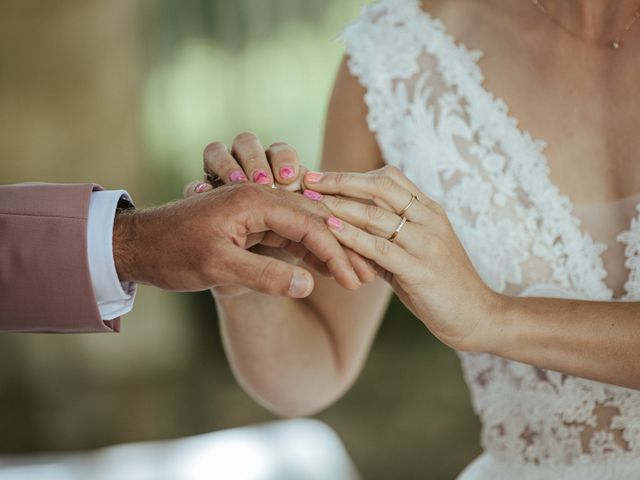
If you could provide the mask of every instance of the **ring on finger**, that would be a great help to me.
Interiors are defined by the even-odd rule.
[[[212,185],[214,189],[215,188],[225,185],[225,182],[218,176],[213,176],[207,173],[206,176],[206,181]]]
[[[407,222],[407,218],[403,216],[400,222],[392,234],[388,239],[389,242],[393,243]]]
[[[415,201],[419,201],[419,199],[417,195],[413,193],[411,193],[411,198],[407,205],[400,211],[398,215],[403,216],[409,209],[413,204]]]

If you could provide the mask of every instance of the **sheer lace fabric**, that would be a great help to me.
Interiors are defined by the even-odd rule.
[[[483,87],[484,79],[478,63],[482,53],[469,50],[448,35],[443,24],[424,11],[417,0],[381,0],[365,8],[360,18],[344,31],[350,70],[366,89],[365,101],[369,109],[367,124],[376,137],[386,161],[401,168],[423,191],[443,206],[480,276],[494,290],[511,295],[630,301],[640,300],[640,217],[636,208],[640,195],[607,204],[575,205],[551,182],[544,143],[518,128],[518,122],[508,114],[507,106]],[[635,478],[629,471],[640,477],[640,392],[544,370],[485,354],[460,354],[475,409],[482,421],[482,443],[493,464],[475,462],[474,478],[549,478],[541,472],[585,468],[590,474],[570,478]]]

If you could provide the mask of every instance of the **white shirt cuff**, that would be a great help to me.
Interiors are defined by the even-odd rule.
[[[128,313],[133,307],[136,291],[136,284],[125,282],[120,282],[116,270],[113,255],[113,229],[116,210],[119,200],[123,197],[131,202],[128,192],[121,190],[115,191],[96,191],[92,193],[89,207],[87,239],[89,267],[93,288],[102,320],[109,321]]]

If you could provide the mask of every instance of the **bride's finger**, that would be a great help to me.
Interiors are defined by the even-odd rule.
[[[247,182],[248,178],[239,164],[229,152],[226,146],[220,142],[214,142],[207,145],[203,153],[204,169],[205,174],[212,177],[219,177],[223,183],[240,183]]]
[[[422,237],[419,224],[408,221],[403,223],[402,218],[386,209],[372,204],[368,205],[355,201],[330,195],[325,195],[322,200],[335,216],[355,226],[381,238],[387,239],[394,235],[395,231],[402,223],[401,230],[395,236],[394,243],[398,245],[413,255],[419,255],[423,246],[421,239]]]
[[[192,196],[212,190],[214,188],[210,184],[199,181],[194,181],[187,183],[183,189],[183,198],[188,198]]]
[[[232,155],[237,160],[248,177],[255,183],[263,185],[274,185],[274,180],[266,154],[259,138],[254,134],[250,132],[245,132],[236,136],[232,145]]]
[[[428,213],[426,207],[420,202],[415,201],[415,194],[405,189],[389,176],[383,173],[339,173],[329,172],[325,173],[309,172],[303,177],[307,188],[317,192],[344,196],[372,201],[377,205],[399,214],[405,214],[409,220],[421,223],[428,219]]]
[[[301,172],[304,170],[300,164],[298,155],[295,149],[286,143],[279,142],[271,145],[266,151],[266,155],[270,165],[272,173],[275,178],[276,182],[287,190],[293,191],[297,191],[301,189]]]
[[[415,265],[416,259],[397,245],[383,238],[371,234],[352,225],[347,222],[332,216],[326,220],[328,227],[343,245],[352,249],[361,255],[375,262],[381,267],[391,273],[397,275],[411,270]]]

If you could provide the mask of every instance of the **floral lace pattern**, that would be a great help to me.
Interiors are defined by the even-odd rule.
[[[512,295],[614,300],[612,291],[603,281],[607,274],[601,256],[607,245],[595,242],[581,228],[570,201],[550,180],[544,142],[533,139],[508,113],[506,104],[486,90],[478,62],[483,55],[455,42],[442,23],[423,10],[418,0],[381,0],[365,8],[360,18],[344,31],[350,70],[366,89],[365,100],[369,110],[367,120],[370,130],[374,132],[386,161],[401,168],[425,192],[444,207],[455,230],[483,280],[494,290]],[[532,367],[486,354],[461,354],[465,377],[472,394],[473,404],[483,423],[482,442],[486,450],[503,461],[542,468],[637,459],[640,469],[640,392]],[[626,265],[631,271],[622,300],[640,300],[640,212],[628,231],[617,238],[626,244]]]

